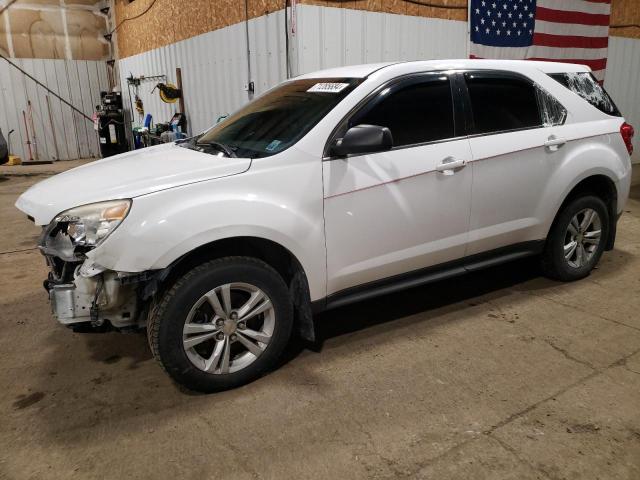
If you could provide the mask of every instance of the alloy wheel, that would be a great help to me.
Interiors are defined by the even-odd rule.
[[[587,208],[580,211],[574,215],[569,224],[565,233],[564,250],[564,256],[569,265],[574,268],[580,268],[589,263],[597,251],[601,240],[602,228],[600,216],[594,209]]]
[[[229,283],[217,287],[204,294],[194,305],[187,316],[183,330],[183,344],[185,352],[192,364],[201,370],[213,374],[224,374],[233,373],[243,369],[252,363],[264,352],[272,338],[276,322],[274,306],[265,292],[253,285],[246,283]]]

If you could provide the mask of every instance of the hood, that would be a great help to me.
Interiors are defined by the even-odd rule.
[[[46,225],[59,213],[70,208],[96,202],[116,199],[131,198],[187,184],[238,174],[247,171],[251,164],[251,159],[220,157],[184,148],[172,143],[130,152],[90,163],[59,174],[38,183],[30,188],[17,199],[16,207],[33,218],[37,225]]]

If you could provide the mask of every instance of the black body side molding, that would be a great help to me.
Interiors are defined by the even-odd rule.
[[[312,302],[312,311],[316,313],[376,297],[462,275],[519,259],[540,254],[544,249],[545,240],[538,240],[521,243],[482,253],[434,266],[402,274],[350,288],[335,293],[323,299]]]

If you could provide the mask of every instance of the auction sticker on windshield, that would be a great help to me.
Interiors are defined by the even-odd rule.
[[[317,83],[307,90],[307,92],[328,93],[339,93],[350,85],[347,83]]]

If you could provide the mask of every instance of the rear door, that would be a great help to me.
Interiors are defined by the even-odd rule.
[[[344,120],[333,138],[339,138],[351,126],[370,124],[389,127],[394,139],[394,147],[390,151],[339,158],[326,158],[323,163],[325,220],[328,281],[328,294],[351,287],[409,272],[462,257],[466,248],[472,176],[467,164],[471,157],[468,140],[461,129],[462,125],[461,109],[456,109],[449,76],[440,72],[414,75],[381,87],[363,106]],[[445,168],[448,162],[456,162],[457,167]]]
[[[541,239],[540,226],[546,221],[539,207],[541,193],[564,152],[562,148],[564,144],[560,125],[566,116],[566,111],[556,100],[525,76],[509,72],[489,71],[465,72],[463,78],[468,94],[471,128],[470,145],[472,151],[473,183],[467,256],[512,245]]]

